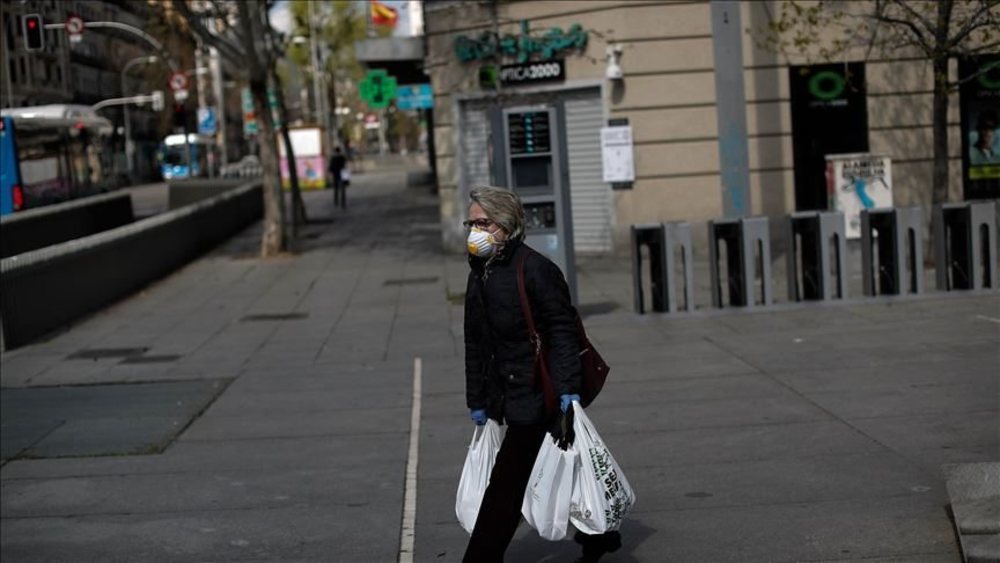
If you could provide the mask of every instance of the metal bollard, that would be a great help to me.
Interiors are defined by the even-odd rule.
[[[922,213],[920,206],[861,210],[863,291],[866,296],[912,293],[918,294],[923,292],[923,254],[921,229]],[[875,248],[877,242],[877,268],[875,262]]]
[[[635,309],[640,314],[644,313],[644,296],[641,277],[642,271],[641,245],[645,245],[649,247],[651,276],[652,310],[659,312],[677,312],[681,310],[677,296],[675,259],[679,251],[684,279],[684,310],[694,311],[693,284],[693,259],[690,226],[687,222],[670,222],[668,223],[637,225],[632,225],[633,257],[633,270]]]
[[[767,217],[750,217],[752,218],[725,219],[709,221],[709,244],[713,307],[723,307],[718,245],[720,240],[727,240],[727,262],[729,298],[729,305],[750,307],[758,305],[753,291],[756,280],[756,268],[760,267],[762,288],[761,304],[769,305],[773,302],[770,257],[769,225]],[[760,249],[759,257],[755,250]]]
[[[998,204],[992,201],[971,201],[954,204],[935,205],[933,219],[933,232],[935,239],[936,271],[937,289],[944,291],[959,289],[975,289],[998,288],[997,245],[997,222]]]
[[[679,251],[683,270],[684,282],[684,310],[689,311],[694,311],[693,282],[693,257],[690,224],[686,222],[670,222],[664,224],[664,230],[666,242],[667,274],[667,304],[669,312],[676,312],[680,310],[677,298],[677,293],[675,285],[676,277],[675,252]]]
[[[788,246],[787,263],[788,296],[790,301],[844,299],[847,295],[847,283],[846,232],[844,216],[841,212],[812,212],[792,213],[788,218],[787,227]],[[831,282],[831,258],[836,262],[837,274],[835,287]],[[835,256],[831,257],[831,251],[829,243],[832,238],[835,244]],[[801,243],[802,258],[800,266],[798,252],[800,239]]]
[[[660,312],[665,311],[665,305],[669,298],[666,280],[667,276],[666,267],[667,263],[665,230],[662,223],[631,225],[632,253],[635,309],[638,314],[644,314],[644,296],[642,286],[642,259],[641,246],[646,245],[649,250],[650,271],[651,275],[652,311]]]

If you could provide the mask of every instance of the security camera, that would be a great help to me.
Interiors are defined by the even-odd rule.
[[[620,45],[615,44],[606,46],[607,64],[605,76],[609,80],[619,80],[623,79],[623,71],[620,64],[620,60],[623,50]]]

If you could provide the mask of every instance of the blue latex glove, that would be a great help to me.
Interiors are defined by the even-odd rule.
[[[470,411],[470,416],[473,422],[477,425],[485,425],[487,421],[487,415],[485,409],[475,409]]]
[[[580,396],[576,394],[564,394],[560,396],[560,407],[562,412],[565,413],[574,400],[580,402]]]

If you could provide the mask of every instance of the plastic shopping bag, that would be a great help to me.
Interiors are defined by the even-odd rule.
[[[570,510],[570,520],[577,529],[586,534],[600,534],[619,529],[624,518],[635,502],[635,494],[624,474],[578,402],[573,402],[574,418],[575,446],[579,455]]]
[[[464,529],[471,534],[474,528],[478,514],[505,431],[495,420],[489,419],[485,425],[476,426],[466,458],[458,488],[455,507],[458,520]]]
[[[565,451],[556,446],[556,441],[551,434],[547,434],[537,456],[525,494],[522,506],[522,514],[529,525],[538,531],[540,536],[551,541],[557,541],[566,537],[569,521],[570,503],[573,487],[574,470],[577,463],[577,451],[571,446]]]

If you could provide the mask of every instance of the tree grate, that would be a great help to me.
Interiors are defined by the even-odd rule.
[[[127,358],[141,355],[148,351],[149,347],[139,347],[135,348],[120,348],[86,349],[75,352],[67,357],[66,360],[75,359],[90,359],[92,360],[123,357]]]
[[[248,315],[241,318],[241,322],[277,321],[300,320],[308,317],[308,313],[276,313],[268,314],[260,314]]]
[[[141,355],[139,356],[128,357],[119,363],[122,364],[144,364],[167,363],[174,362],[182,357],[179,355],[153,355],[147,356]]]
[[[437,277],[421,277],[419,278],[407,278],[386,280],[384,283],[385,286],[408,285],[414,285],[429,284],[437,282],[439,278]]]

